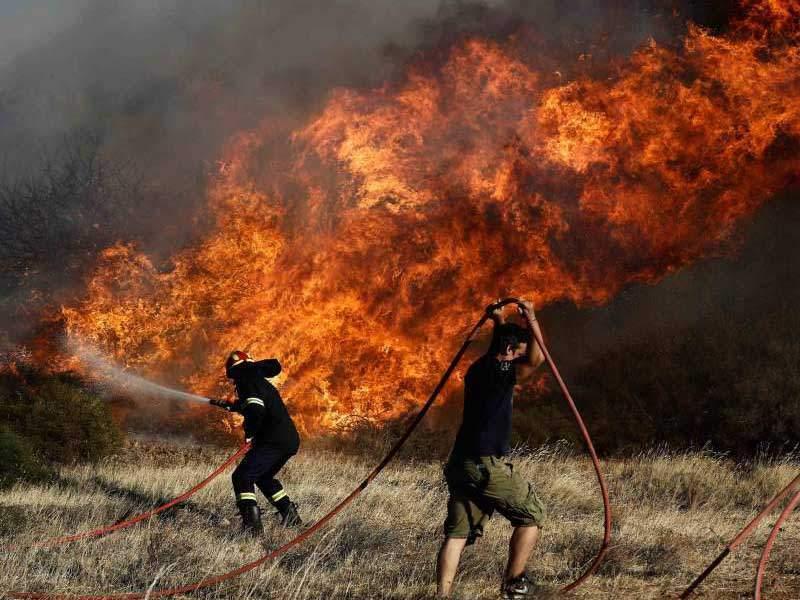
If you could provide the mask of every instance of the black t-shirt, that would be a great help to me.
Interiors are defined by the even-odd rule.
[[[452,455],[463,457],[492,456],[502,456],[508,452],[511,430],[514,387],[516,383],[516,366],[514,361],[499,361],[493,356],[487,354],[476,360],[467,371],[464,382],[464,407],[462,424],[457,435]]]
[[[235,383],[238,400],[234,409],[245,416],[244,428],[246,437],[253,438],[256,445],[267,445],[281,448],[293,453],[299,449],[299,435],[278,391],[266,378],[278,375],[282,369],[277,359],[268,359],[252,363],[246,362],[234,367]]]

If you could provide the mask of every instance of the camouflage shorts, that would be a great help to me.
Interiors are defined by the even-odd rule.
[[[514,526],[542,526],[546,516],[543,504],[529,483],[513,471],[513,465],[493,456],[487,456],[471,459],[451,458],[444,470],[450,494],[447,518],[444,525],[445,535],[450,538],[467,538],[470,544],[483,534],[483,528],[495,510],[505,517]]]

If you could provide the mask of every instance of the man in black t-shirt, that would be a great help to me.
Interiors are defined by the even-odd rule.
[[[529,379],[544,359],[540,349],[533,339],[534,332],[539,333],[533,306],[530,302],[522,301],[519,310],[525,321],[525,327],[505,322],[502,311],[493,304],[487,309],[495,325],[489,350],[469,367],[464,380],[464,408],[463,419],[445,473],[450,494],[445,530],[445,540],[438,554],[437,569],[439,596],[448,598],[463,549],[482,535],[485,524],[496,510],[509,520],[514,528],[510,542],[509,557],[502,586],[503,598],[514,599],[529,597],[532,592],[532,585],[525,572],[526,564],[538,539],[539,529],[545,518],[544,507],[530,484],[513,471],[513,466],[502,459],[509,450],[514,389],[517,384]]]
[[[286,463],[299,450],[299,435],[278,391],[268,380],[281,372],[281,366],[277,359],[254,361],[245,351],[233,351],[226,361],[226,374],[235,384],[237,399],[233,404],[216,400],[211,403],[242,415],[245,439],[253,444],[232,475],[233,487],[244,530],[252,534],[257,534],[263,531],[255,490],[256,485],[277,510],[283,524],[289,526],[302,524],[295,505],[290,499],[276,475]]]

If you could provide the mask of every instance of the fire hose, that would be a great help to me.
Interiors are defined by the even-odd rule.
[[[599,566],[607,552],[611,537],[612,525],[612,519],[609,495],[607,487],[593,443],[584,422],[570,393],[557,368],[540,334],[534,329],[536,340],[554,377],[558,384],[572,412],[590,455],[597,480],[601,492],[604,510],[604,532],[602,541],[595,557],[592,562],[582,575],[570,584],[564,587],[562,591],[567,592],[573,590],[584,582]]]
[[[59,598],[77,600],[136,600],[165,597],[188,593],[213,586],[240,576],[281,555],[303,542],[324,526],[356,498],[360,495],[395,456],[422,420],[442,390],[479,330],[489,317],[485,312],[472,329],[425,403],[409,424],[405,431],[380,462],[355,489],[315,523],[285,544],[238,568],[222,574],[205,578],[196,582],[176,587],[153,590],[143,593],[104,594],[98,595],[76,595],[27,592],[8,592],[11,598],[38,600],[54,600]],[[608,548],[611,532],[611,511],[607,488],[593,444],[577,408],[561,376],[540,335],[535,331],[536,342],[540,347],[547,363],[572,411],[590,454],[603,498],[604,510],[604,537],[596,556],[588,567],[576,580],[564,587],[562,591],[569,591],[580,585],[596,570]],[[507,298],[495,304],[497,308],[510,304],[519,304],[519,299]]]
[[[764,547],[759,562],[754,587],[754,600],[761,600],[761,590],[763,579],[773,544],[780,530],[782,525],[791,514],[800,502],[800,492],[797,492],[792,498],[781,513],[775,523],[768,537]]]
[[[250,444],[246,443],[204,479],[180,495],[157,507],[122,521],[95,529],[48,539],[32,543],[27,547],[39,548],[65,544],[84,539],[99,537],[128,527],[159,514],[184,501],[205,487],[250,448]],[[17,547],[11,546],[5,549],[12,552]]]
[[[679,597],[682,600],[688,598],[694,591],[723,560],[751,535],[763,518],[773,510],[786,497],[791,493],[800,482],[800,475],[798,475],[781,490],[773,498],[729,543],[723,550],[708,566],[686,589]],[[755,594],[756,600],[760,598],[761,583],[768,558],[773,544],[781,525],[786,519],[800,500],[800,491],[794,497],[781,514],[771,532],[761,557],[758,568],[755,586]]]

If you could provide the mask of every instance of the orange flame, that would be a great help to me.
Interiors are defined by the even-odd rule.
[[[422,400],[465,328],[489,299],[508,293],[532,297],[541,306],[561,298],[583,304],[607,302],[626,282],[655,280],[721,247],[740,223],[799,171],[800,61],[797,0],[746,0],[747,15],[723,38],[691,25],[681,50],[650,44],[642,48],[608,80],[583,75],[563,84],[524,52],[524,38],[515,36],[502,43],[470,38],[450,48],[441,62],[423,61],[409,67],[403,81],[371,90],[336,89],[320,114],[293,132],[275,121],[231,138],[208,194],[216,225],[204,242],[175,256],[169,270],[161,270],[132,246],[121,243],[104,252],[82,302],[62,310],[69,331],[91,341],[128,366],[156,376],[169,375],[202,394],[220,394],[223,389],[222,361],[229,350],[243,346],[258,356],[278,356],[285,365],[284,393],[305,430],[332,426],[351,416],[380,419],[401,414]]]

